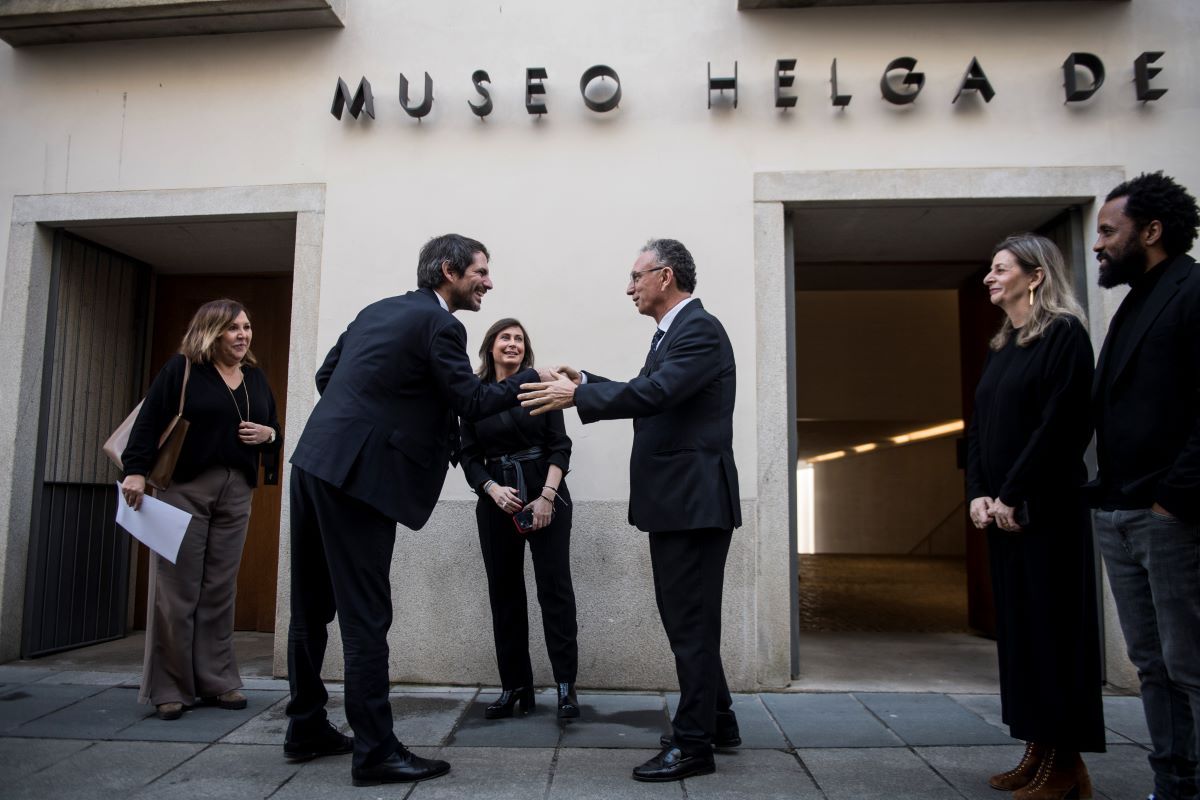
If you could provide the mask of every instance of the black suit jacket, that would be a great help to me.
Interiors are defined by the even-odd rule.
[[[614,382],[588,372],[587,382],[576,389],[575,403],[584,424],[604,419],[633,418],[634,436],[630,464],[629,522],[644,531],[676,531],[709,528],[732,529],[741,525],[738,477],[732,449],[732,417],[735,400],[736,374],[732,347],[722,324],[704,309],[699,300],[693,300],[679,312],[640,375],[626,383]]]
[[[1123,363],[1113,363],[1110,357],[1111,332],[1101,352],[1093,386],[1093,404],[1097,418],[1099,478],[1089,486],[1096,498],[1102,480],[1114,481],[1128,498],[1146,505],[1157,502],[1183,520],[1200,520],[1200,270],[1192,258],[1183,254],[1173,259],[1147,298],[1139,316],[1121,323],[1132,326],[1133,343]]]
[[[376,302],[362,310],[336,343],[315,376],[320,398],[306,425],[291,460],[294,465],[365,502],[392,519],[415,530],[423,527],[438,499],[450,460],[456,457],[458,438],[457,416],[474,421],[513,405],[521,383],[537,381],[536,370],[525,370],[503,382],[484,384],[474,375],[465,349],[466,337],[464,326],[440,305],[432,290],[423,289]]]

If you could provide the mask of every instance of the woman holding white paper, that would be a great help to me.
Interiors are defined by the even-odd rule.
[[[251,352],[252,328],[245,308],[234,300],[222,299],[203,304],[193,316],[176,355],[172,356],[152,382],[122,457],[126,474],[121,490],[128,505],[137,510],[146,489],[146,475],[154,464],[160,435],[179,409],[181,391],[184,397],[183,418],[190,422],[169,488],[158,493],[157,498],[192,515],[175,563],[151,552],[144,668],[139,701],[155,703],[160,719],[176,719],[199,698],[204,703],[233,710],[247,707],[232,645],[236,581],[262,455],[272,456],[266,482],[278,480],[274,462],[280,446],[280,432],[273,395]],[[186,363],[192,364],[186,389],[183,382]]]

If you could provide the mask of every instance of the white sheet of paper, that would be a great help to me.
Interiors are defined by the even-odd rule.
[[[174,564],[187,527],[193,517],[189,514],[147,494],[143,496],[140,509],[136,511],[129,507],[121,493],[121,485],[117,483],[118,497],[116,523],[144,544]]]

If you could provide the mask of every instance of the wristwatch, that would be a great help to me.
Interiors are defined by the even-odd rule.
[[[276,431],[272,428],[268,439],[265,443],[273,443],[276,439]]]

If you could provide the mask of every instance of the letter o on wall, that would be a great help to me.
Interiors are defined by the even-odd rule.
[[[584,71],[580,80],[580,92],[585,105],[591,110],[598,113],[604,113],[617,108],[622,94],[619,76],[614,69],[605,65],[595,65]],[[616,84],[615,92],[608,98],[601,101],[596,101],[589,98],[587,92],[588,85],[598,78],[611,78]]]

